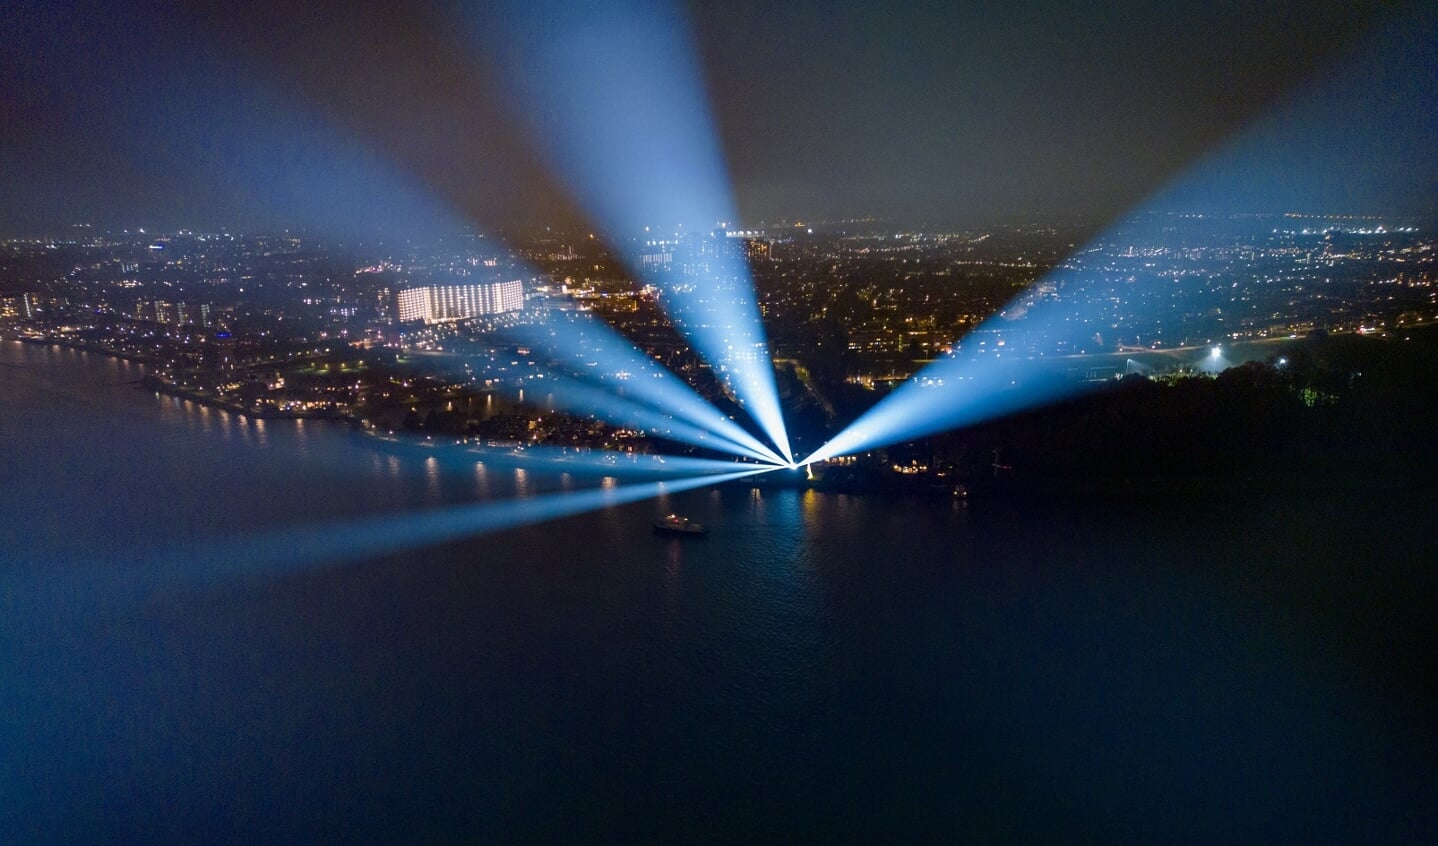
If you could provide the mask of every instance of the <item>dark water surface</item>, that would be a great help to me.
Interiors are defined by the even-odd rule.
[[[136,389],[139,366],[66,350],[0,342],[0,842],[83,842],[946,841],[1305,841],[1432,842],[1438,810],[1434,717],[1435,575],[1431,492],[1350,492],[1008,505],[738,488],[700,490],[376,557],[249,559],[244,538],[556,487],[564,481],[380,453],[343,430],[311,422],[255,422]],[[713,527],[702,541],[656,538],[647,523],[660,510],[679,510]],[[227,560],[223,568],[168,551],[199,549]]]

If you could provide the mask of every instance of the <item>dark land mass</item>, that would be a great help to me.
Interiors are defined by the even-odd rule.
[[[848,468],[829,468],[821,478],[803,483],[836,490],[946,491],[946,486],[961,482],[970,494],[1020,496],[1081,494],[1150,496],[1166,492],[1218,490],[1228,488],[1302,490],[1328,488],[1431,488],[1438,472],[1438,456],[1431,448],[1431,398],[1438,395],[1438,375],[1430,365],[1438,356],[1438,332],[1423,329],[1388,338],[1315,335],[1277,347],[1269,361],[1252,361],[1213,375],[1191,375],[1159,380],[1132,374],[1061,401],[963,429],[873,452]],[[927,471],[910,475],[895,474],[895,465],[922,466]]]

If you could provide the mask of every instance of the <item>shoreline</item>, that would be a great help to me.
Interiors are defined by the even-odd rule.
[[[1292,495],[1320,490],[1332,492],[1389,492],[1425,489],[1422,481],[1395,478],[1383,473],[1363,474],[1346,467],[1297,469],[1281,473],[1248,476],[1112,477],[994,480],[983,478],[939,482],[892,480],[861,484],[804,478],[780,470],[748,478],[716,483],[718,488],[805,491],[834,495],[892,497],[910,497],[966,503],[1079,502],[1146,502],[1162,496],[1188,500],[1244,494]],[[483,447],[446,438],[430,439],[421,434],[411,434],[359,427],[351,430],[369,449],[411,456],[433,456],[444,453],[483,462],[489,449],[491,459],[503,456],[499,447]]]
[[[251,409],[235,402],[208,395],[203,392],[173,385],[148,372],[132,384],[143,389],[218,409],[249,418],[267,420],[332,420],[353,425],[362,419],[330,409],[312,411],[266,410]],[[142,365],[148,370],[154,362],[147,358],[95,345],[55,339],[21,337],[0,338],[34,346],[52,346],[100,355]]]
[[[723,487],[797,490],[846,495],[915,496],[966,501],[1009,501],[1142,500],[1162,497],[1191,498],[1246,493],[1289,494],[1316,490],[1370,492],[1428,489],[1435,483],[1417,478],[1407,478],[1390,467],[1374,469],[1365,465],[1339,465],[1298,467],[1256,475],[1149,477],[1061,477],[995,480],[985,477],[952,481],[877,479],[868,483],[792,477],[780,471],[743,480],[719,483]],[[481,457],[470,445],[450,442],[450,438],[434,439],[366,425],[366,419],[328,409],[310,411],[256,410],[191,389],[175,386],[147,373],[134,386],[252,419],[267,420],[317,420],[343,423],[373,450],[431,454],[441,450]],[[51,339],[0,336],[0,340],[39,346],[51,346],[106,356],[150,367],[152,362],[142,357],[87,344]]]

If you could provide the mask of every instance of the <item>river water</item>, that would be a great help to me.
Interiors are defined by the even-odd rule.
[[[570,480],[379,451],[342,428],[311,422],[253,421],[136,388],[140,366],[69,350],[0,342],[0,827],[6,842],[590,842],[783,840],[804,842],[1349,840],[1430,842],[1436,828],[1434,634],[1438,594],[1431,549],[1432,493],[1351,491],[1009,504],[728,487],[694,490],[523,526],[378,539],[360,530],[568,487]],[[704,540],[657,538],[648,521],[663,510],[678,510],[713,527]]]

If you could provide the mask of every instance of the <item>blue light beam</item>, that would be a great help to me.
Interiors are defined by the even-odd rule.
[[[773,465],[735,470],[731,462],[727,472],[543,494],[530,497],[324,522],[255,536],[203,539],[184,544],[107,553],[116,566],[85,569],[58,583],[19,571],[0,575],[0,583],[10,595],[25,595],[31,625],[52,626],[54,620],[131,613],[136,606],[179,593],[221,589],[248,582],[275,579],[440,544],[749,477],[776,469]]]
[[[633,273],[663,290],[662,306],[787,461],[792,457],[748,265],[723,238],[708,237],[718,222],[737,219],[686,15],[676,4],[662,0],[624,0],[602,3],[508,1],[487,4],[483,15],[467,15],[485,54],[499,62],[515,95],[512,103],[537,144],[591,218],[616,236],[614,245]],[[651,260],[649,240],[678,239],[688,255],[677,270]]]
[[[742,457],[751,458],[770,464],[783,464],[769,449],[748,447],[719,436],[711,429],[703,428],[617,395],[613,390],[589,384],[561,374],[545,373],[526,378],[523,387],[506,389],[505,393],[520,402],[573,415],[594,417],[616,427],[638,430],[650,435]]]
[[[595,384],[602,390],[585,390],[586,386],[558,375],[545,377],[545,390],[555,389],[555,404],[583,413],[592,414],[620,425],[636,425],[648,429],[665,426],[687,435],[674,439],[781,463],[776,453],[696,393],[693,388],[638,349],[592,313],[551,311],[548,324],[529,324],[507,330],[506,335],[527,345],[550,367],[565,369],[578,378]]]
[[[621,452],[617,450],[582,447],[567,447],[542,444],[496,447],[379,436],[380,441],[402,448],[411,448],[418,453],[428,453],[446,467],[457,468],[479,464],[489,468],[520,468],[547,473],[567,473],[577,477],[597,477],[634,478],[652,481],[672,477],[692,477],[733,472],[745,466],[729,460],[658,454]],[[765,461],[766,468],[774,462]]]
[[[1410,213],[1431,207],[1431,187],[1438,172],[1432,152],[1438,145],[1438,26],[1430,17],[1402,15],[1316,77],[1315,81],[1193,164],[1190,168],[964,338],[956,354],[928,366],[803,461],[809,463],[930,435],[1063,398],[1088,386],[1086,382],[1056,375],[1053,361],[1065,354],[1116,350],[1115,336],[1135,331],[1134,323],[1155,327],[1177,323],[1195,299],[1238,315],[1263,293],[1264,280],[1248,259],[1222,269],[1232,280],[1228,300],[1218,299],[1208,273],[1185,291],[1185,277],[1162,259],[1193,248],[1173,225],[1176,215],[1201,218],[1218,227],[1202,245],[1212,250],[1236,237],[1254,239],[1254,213],[1284,216],[1283,230],[1257,232],[1281,241],[1280,247],[1321,251],[1323,234],[1345,218],[1319,217],[1311,234],[1293,210],[1399,209]],[[1223,348],[1208,344],[1224,335],[1219,329],[1210,340],[1202,331],[1186,343],[1196,348],[1194,368],[1212,374],[1232,365]],[[1369,235],[1383,236],[1381,225],[1367,224]],[[1165,347],[1185,340],[1165,335]],[[1145,310],[1136,304],[1147,301],[1160,303]]]
[[[591,415],[615,426],[642,431],[647,434],[772,464],[784,464],[767,448],[751,448],[722,437],[712,429],[703,428],[617,395],[613,391],[560,375],[547,375],[542,379],[530,379],[523,390],[529,394],[524,400],[535,405],[538,392],[556,408],[572,414]]]
[[[317,562],[333,563],[373,558],[549,520],[744,478],[776,469],[773,465],[735,470],[729,463],[730,471],[670,480],[660,480],[537,495],[533,497],[446,507],[425,511],[331,522],[277,533],[257,539],[235,541],[233,556],[211,553],[209,570],[216,576],[274,575],[277,571],[304,568]]]
[[[952,358],[935,362],[898,388],[800,463],[809,464],[939,433],[1056,400],[1081,389],[1083,385],[1019,362],[979,361],[969,358]]]

